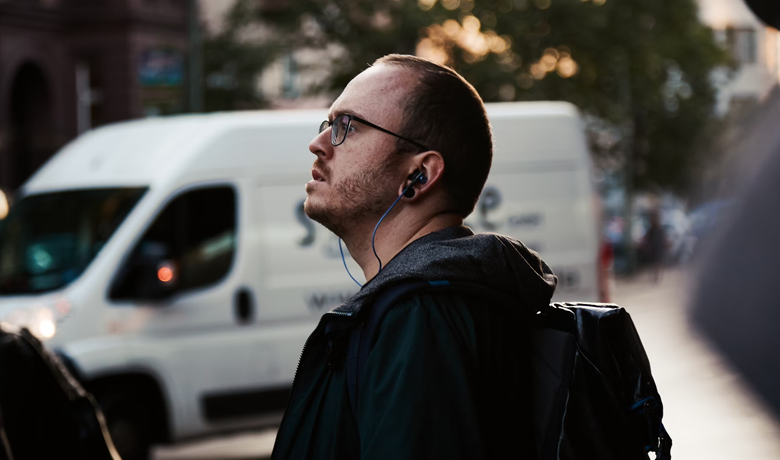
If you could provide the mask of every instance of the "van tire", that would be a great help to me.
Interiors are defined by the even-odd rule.
[[[152,435],[149,428],[150,424],[150,413],[142,402],[120,395],[107,395],[105,402],[101,402],[107,421],[108,429],[114,445],[122,460],[147,460],[151,457]]]
[[[135,372],[136,373],[117,374],[105,376],[89,381],[85,386],[95,397],[105,417],[110,435],[115,446],[123,460],[146,460],[150,457],[152,445],[170,442],[167,405],[158,379],[149,373]]]

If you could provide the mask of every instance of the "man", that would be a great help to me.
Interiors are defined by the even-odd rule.
[[[649,267],[653,281],[656,284],[660,282],[667,249],[667,240],[666,233],[661,223],[660,211],[657,208],[651,211],[649,218],[649,227],[642,241],[641,249],[646,259],[646,262]]]
[[[550,301],[557,280],[540,258],[516,240],[496,235],[474,235],[462,222],[473,210],[487,178],[492,160],[492,136],[483,103],[473,87],[452,70],[413,56],[388,55],[352,80],[333,105],[319,135],[309,145],[316,158],[307,190],[306,214],[341,237],[368,280],[357,294],[323,318],[304,347],[286,413],[277,436],[273,459],[460,459],[533,458],[526,326],[530,315]],[[478,284],[514,301],[509,305],[493,298],[446,290],[417,293],[394,304],[384,317],[361,372],[354,409],[349,397],[344,359],[351,329],[361,326],[376,300],[389,286],[410,279],[463,281]]]

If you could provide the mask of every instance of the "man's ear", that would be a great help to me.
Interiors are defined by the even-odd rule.
[[[445,167],[444,159],[440,152],[434,151],[426,151],[416,155],[411,163],[412,168],[409,172],[407,179],[402,185],[399,191],[399,195],[405,191],[411,182],[411,178],[415,176],[418,172],[422,172],[425,176],[422,180],[418,180],[407,193],[405,200],[413,200],[423,195],[435,187],[442,179]]]

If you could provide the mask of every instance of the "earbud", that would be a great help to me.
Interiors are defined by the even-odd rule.
[[[422,171],[418,171],[415,173],[413,173],[408,176],[408,180],[411,181],[404,192],[403,195],[408,198],[413,198],[416,193],[413,186],[418,183],[425,184],[427,181],[427,177]]]

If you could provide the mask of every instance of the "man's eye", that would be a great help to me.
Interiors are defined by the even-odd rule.
[[[350,124],[348,130],[349,133],[354,132],[355,128],[354,125]]]

